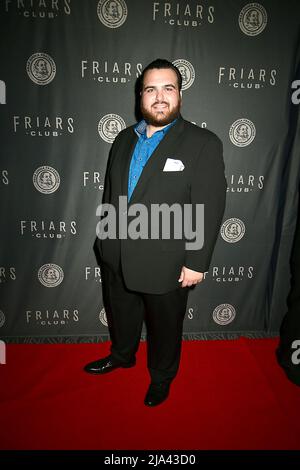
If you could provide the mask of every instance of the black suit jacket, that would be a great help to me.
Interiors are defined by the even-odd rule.
[[[224,211],[227,185],[224,174],[224,165],[221,140],[212,132],[201,128],[185,120],[180,116],[175,125],[171,127],[146,164],[135,188],[128,206],[128,210],[133,204],[142,203],[151,211],[151,204],[180,204],[183,209],[183,204],[204,204],[204,245],[202,249],[186,251],[184,238],[156,239],[95,239],[102,262],[116,272],[121,262],[125,283],[129,289],[147,293],[160,294],[174,289],[179,286],[178,279],[183,265],[200,273],[208,270]],[[114,204],[118,217],[119,195],[127,196],[129,165],[138,138],[132,126],[119,133],[111,149],[106,172],[103,203]],[[167,158],[181,160],[185,167],[183,171],[167,172],[163,170]],[[128,217],[128,224],[135,217]]]

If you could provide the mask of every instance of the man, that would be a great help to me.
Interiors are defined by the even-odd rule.
[[[84,371],[96,374],[107,373],[119,367],[131,367],[135,365],[135,355],[138,348],[144,319],[147,327],[148,357],[148,368],[151,380],[144,402],[147,406],[154,406],[161,403],[168,397],[170,385],[177,373],[180,359],[182,332],[189,288],[202,281],[204,272],[208,269],[224,211],[226,188],[221,142],[216,135],[184,120],[180,114],[182,95],[181,90],[182,78],[178,69],[170,61],[157,59],[145,68],[141,76],[141,112],[144,118],[138,125],[130,127],[120,132],[113,145],[107,167],[103,202],[117,209],[118,217],[129,213],[136,203],[150,211],[156,205],[167,204],[168,208],[175,204],[181,209],[190,204],[192,216],[197,215],[197,206],[204,203],[204,246],[197,249],[186,249],[189,230],[180,239],[172,232],[169,238],[159,230],[159,237],[116,237],[106,238],[102,235],[96,242],[102,264],[103,285],[109,329],[112,343],[110,355],[87,365]],[[128,196],[128,211],[118,210],[119,196]],[[178,222],[174,232],[181,232]]]

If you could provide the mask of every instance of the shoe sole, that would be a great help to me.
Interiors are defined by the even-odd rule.
[[[158,406],[165,402],[169,396],[168,394],[168,396],[163,399],[163,400],[158,403],[156,403],[150,404],[152,403],[146,403],[148,402],[144,401],[144,404],[149,407],[153,407]]]
[[[95,375],[102,375],[111,372],[116,369],[119,368],[130,368],[135,366],[137,364],[133,363],[135,364],[123,365],[114,366],[114,367],[107,370],[101,371],[95,371],[87,370],[84,368],[83,370],[87,373]]]

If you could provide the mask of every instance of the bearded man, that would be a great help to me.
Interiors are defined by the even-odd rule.
[[[183,119],[180,113],[182,98],[182,77],[176,66],[164,59],[157,59],[145,68],[140,78],[140,94],[142,121],[120,132],[113,144],[107,166],[103,202],[112,206],[118,213],[119,197],[128,197],[128,214],[135,203],[150,210],[153,205],[164,205],[168,207],[191,208],[190,216],[196,216],[200,205],[204,207],[203,243],[200,247],[187,242],[189,230],[182,232],[182,221],[166,234],[159,230],[155,237],[126,237],[118,235],[111,238],[97,237],[97,246],[100,254],[104,298],[111,341],[110,355],[85,365],[85,371],[94,374],[104,374],[121,367],[126,368],[134,366],[136,361],[135,357],[139,344],[144,320],[147,331],[147,365],[151,380],[144,401],[146,406],[155,406],[165,401],[169,394],[170,386],[178,371],[180,361],[183,325],[189,290],[203,280],[204,272],[208,270],[224,212],[227,185],[225,180],[222,142],[213,132],[199,127]]]

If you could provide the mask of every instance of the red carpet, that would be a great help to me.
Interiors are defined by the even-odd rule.
[[[0,449],[106,449],[110,450],[125,449],[178,449],[300,449],[300,388],[289,382],[275,361],[274,353],[278,339],[251,340],[243,339],[228,341],[207,341],[183,342],[182,359],[179,373],[172,385],[169,400],[155,408],[148,408],[143,403],[149,380],[146,364],[146,344],[141,342],[136,367],[129,369],[119,369],[103,376],[92,376],[83,372],[82,367],[88,362],[109,354],[109,343],[95,344],[7,345],[7,365],[0,365]]]

